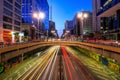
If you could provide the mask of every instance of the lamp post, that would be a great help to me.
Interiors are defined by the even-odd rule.
[[[45,13],[41,12],[36,12],[38,13],[33,13],[33,17],[37,19],[38,21],[38,28],[37,29],[40,34],[40,29],[39,25],[42,25],[40,24],[39,24],[41,20],[45,18]]]
[[[89,16],[87,15],[89,14],[82,12],[77,14],[77,18],[79,18],[81,22],[81,26],[80,31],[81,29],[80,34],[81,32],[81,37],[83,40],[83,32],[84,20],[85,19]]]

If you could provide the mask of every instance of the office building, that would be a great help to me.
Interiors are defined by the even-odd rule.
[[[97,16],[97,12],[98,12],[100,5],[100,0],[92,0],[93,4],[92,6],[93,8],[93,14],[92,18],[93,16],[92,20],[93,18],[92,25],[92,31],[96,33],[96,32],[100,32],[100,17]]]
[[[45,29],[43,30],[47,30],[49,27],[49,6],[47,0],[23,0],[22,3],[22,11],[23,23],[27,23],[34,24],[36,26],[38,26],[38,23],[37,18],[36,20],[33,16],[33,14],[37,12],[37,13],[42,12],[45,14],[45,18],[43,20],[39,20],[45,24]]]
[[[40,38],[41,34],[42,36],[44,32],[45,33],[47,29],[48,31],[49,25],[49,6],[47,2],[47,0],[22,0],[22,22],[24,23],[28,23],[35,26],[36,28],[36,39]],[[40,13],[38,12],[43,12],[45,14],[45,18],[43,19],[39,19],[39,20],[32,15],[35,13]]]
[[[120,0],[100,0],[100,6],[98,11],[97,16],[101,18],[101,25],[100,30],[101,28],[104,37],[106,37],[106,39],[116,40],[120,40],[120,35],[119,37],[120,33]]]
[[[45,14],[45,19],[43,19],[44,25],[45,23],[44,29],[45,33],[49,28],[49,5],[47,0],[38,0],[38,2],[41,12],[42,10]]]
[[[73,24],[74,28],[73,26],[74,30],[75,35],[79,36],[84,35],[87,33],[91,33],[92,31],[92,13],[88,11],[81,11],[81,12],[76,14],[73,20]],[[83,14],[82,15],[81,17],[78,17],[79,14]],[[83,15],[86,14],[86,15],[85,19]]]
[[[65,30],[72,30],[73,28],[73,21],[71,20],[67,20],[65,23]]]
[[[51,21],[49,21],[49,30],[51,31],[52,30],[56,30],[55,26],[55,22]]]
[[[21,0],[1,0],[0,3],[0,42],[9,43],[13,43],[17,41],[16,36],[14,36],[14,33],[19,33],[20,32],[21,20],[21,9],[22,3],[21,5]]]
[[[49,21],[49,37],[54,37],[58,38],[58,34],[56,29],[55,26],[55,22],[51,21]]]

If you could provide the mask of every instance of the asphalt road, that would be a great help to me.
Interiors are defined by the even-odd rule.
[[[93,61],[88,59],[89,58],[82,56],[84,55],[78,54],[76,53],[78,52],[73,49],[66,46],[54,46],[50,48],[47,51],[43,52],[41,56],[34,60],[33,59],[34,64],[28,64],[28,67],[24,68],[26,69],[21,69],[17,71],[17,74],[14,74],[10,76],[12,77],[7,77],[4,79],[2,80],[115,80],[115,79],[104,72],[102,72],[96,68],[95,69],[94,64],[96,67],[96,65]],[[17,77],[14,77],[15,76]]]

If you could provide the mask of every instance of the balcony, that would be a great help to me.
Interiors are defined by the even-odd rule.
[[[100,9],[97,14],[98,17],[108,17],[114,15],[119,8],[120,10],[120,0],[112,0],[112,2],[111,2],[107,5],[102,8],[104,9]]]

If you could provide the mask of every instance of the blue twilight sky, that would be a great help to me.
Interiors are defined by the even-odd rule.
[[[55,23],[56,24],[56,28],[58,31],[59,36],[61,36],[63,32],[64,26],[65,21],[67,20],[71,20],[75,17],[74,16],[76,13],[82,11],[80,10],[85,10],[92,11],[92,0],[48,0],[49,5],[53,4],[52,5],[52,12],[53,16],[52,19]]]

